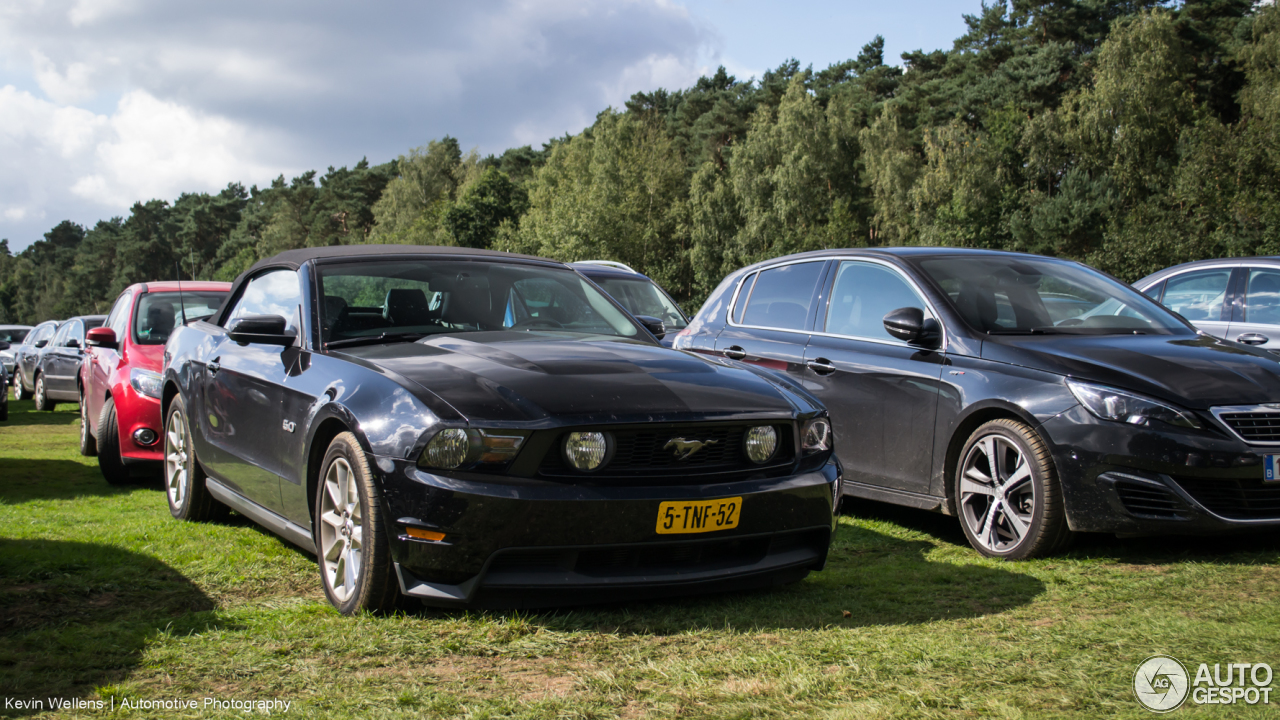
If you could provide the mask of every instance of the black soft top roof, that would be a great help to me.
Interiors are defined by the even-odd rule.
[[[382,255],[442,255],[467,256],[500,259],[536,260],[551,263],[558,262],[544,258],[497,251],[455,247],[404,245],[341,245],[289,250],[259,261],[252,266],[246,274],[250,274],[264,267],[290,267],[295,269],[309,260],[349,257],[355,258]],[[238,285],[241,278],[237,278]]]

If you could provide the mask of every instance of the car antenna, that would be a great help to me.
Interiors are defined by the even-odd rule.
[[[185,312],[185,299],[182,290],[180,268],[180,261],[175,258],[175,275],[177,282],[180,301],[180,309],[182,316],[182,323],[184,327],[187,323]]]

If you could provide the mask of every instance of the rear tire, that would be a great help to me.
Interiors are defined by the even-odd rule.
[[[1013,560],[1043,557],[1062,549],[1071,541],[1073,534],[1068,526],[1060,483],[1047,446],[1030,426],[1012,419],[999,419],[983,424],[970,437],[961,453],[955,476],[955,496],[962,527],[972,546],[985,556]]]
[[[29,398],[30,394],[26,390],[20,374],[16,369],[13,380],[14,390],[14,400],[21,401]]]
[[[96,445],[99,468],[107,482],[112,485],[124,485],[130,482],[130,475],[121,458],[117,416],[113,399],[108,398],[104,404],[99,418],[99,440]]]
[[[195,453],[185,407],[181,396],[176,396],[169,407],[164,425],[164,477],[169,508],[172,516],[177,519],[192,522],[206,522],[223,520],[229,515],[229,508],[215,499],[209,491],[206,484],[207,476],[200,465]]]
[[[92,457],[97,455],[97,441],[90,431],[90,427],[86,399],[82,391],[80,399],[80,444],[79,448],[81,456]]]
[[[43,375],[37,375],[34,393],[35,408],[39,411],[53,411],[56,407],[57,403],[48,398],[45,386],[45,381]]]
[[[345,616],[363,611],[382,613],[394,611],[403,602],[390,554],[389,540],[381,514],[380,491],[372,480],[365,454],[353,433],[343,432],[331,442],[322,463],[314,510],[314,527],[317,556],[323,588],[329,601]]]

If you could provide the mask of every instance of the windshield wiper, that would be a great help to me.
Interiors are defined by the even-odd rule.
[[[326,350],[338,348],[370,344],[375,344],[397,342],[413,342],[425,337],[427,333],[384,333],[376,336],[369,336],[346,338],[328,342],[324,345]]]
[[[1037,335],[1068,334],[1057,328],[1051,328],[1039,327],[1041,328],[1018,329],[1014,329],[998,331],[988,331],[988,335]]]

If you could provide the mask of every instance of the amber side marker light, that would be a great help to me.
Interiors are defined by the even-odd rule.
[[[433,531],[412,527],[407,527],[406,532],[409,536],[414,538],[436,542],[441,541],[446,537],[445,533]]]

